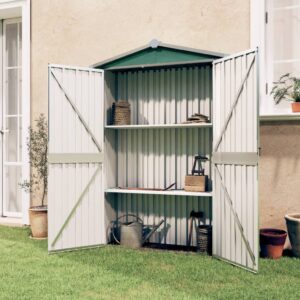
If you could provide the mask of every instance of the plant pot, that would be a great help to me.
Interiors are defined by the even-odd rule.
[[[300,102],[295,102],[291,103],[292,108],[292,112],[300,112]]]
[[[281,257],[283,252],[283,247],[287,236],[287,232],[279,229],[266,228],[260,230],[260,240],[261,256],[266,258],[277,259]]]
[[[46,238],[48,234],[48,226],[47,211],[47,207],[45,206],[37,206],[35,207],[31,207],[29,210],[29,216],[31,228],[32,236],[34,238]]]
[[[289,214],[285,216],[285,218],[287,226],[289,238],[292,248],[293,255],[300,258],[300,213],[295,213],[297,214]]]

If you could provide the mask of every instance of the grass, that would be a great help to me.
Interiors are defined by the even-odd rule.
[[[260,273],[256,275],[212,258],[191,253],[180,253],[152,250],[131,250],[122,248],[118,246],[106,246],[101,248],[47,255],[47,241],[33,241],[28,238],[29,230],[22,228],[11,228],[0,226],[0,299],[230,299],[300,299],[300,259],[285,257],[277,261],[265,260],[260,260]]]

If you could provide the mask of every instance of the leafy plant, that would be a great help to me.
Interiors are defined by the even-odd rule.
[[[29,193],[34,191],[38,191],[42,189],[41,205],[44,206],[45,197],[47,192],[48,184],[48,166],[47,161],[48,139],[48,125],[44,114],[41,114],[35,121],[35,128],[29,127],[29,137],[27,141],[27,148],[28,150],[31,168],[30,180],[28,181],[26,180],[20,184],[20,185],[25,191]]]
[[[273,95],[274,100],[277,105],[283,99],[294,102],[300,102],[300,78],[294,77],[289,74],[291,73],[288,73],[281,76],[278,82],[274,82],[274,85],[271,92],[271,95]]]

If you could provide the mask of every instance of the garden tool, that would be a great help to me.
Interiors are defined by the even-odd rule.
[[[198,221],[198,225],[197,223],[194,225],[199,226],[200,222],[201,221],[199,220],[204,218],[204,212],[200,211],[196,212],[197,211],[192,210],[190,214],[190,226],[188,240],[187,246],[190,247],[192,238],[192,235],[194,222],[196,222],[196,218]]]

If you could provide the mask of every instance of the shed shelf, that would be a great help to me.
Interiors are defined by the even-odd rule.
[[[162,195],[181,196],[185,196],[204,197],[212,197],[212,193],[210,192],[189,192],[182,190],[159,191],[141,190],[130,190],[118,188],[111,188],[104,191],[107,193],[112,193],[131,194],[139,194],[158,195]]]
[[[210,128],[212,127],[212,123],[190,123],[186,124],[146,124],[126,125],[106,125],[105,128],[108,129],[153,129],[157,128],[158,129],[162,129],[167,128],[165,129],[172,128]]]

